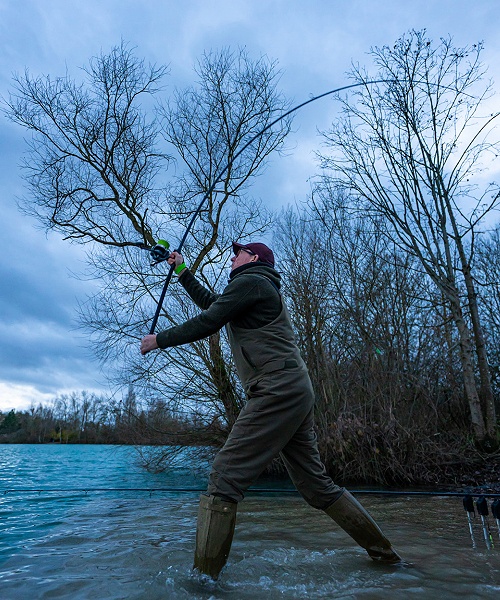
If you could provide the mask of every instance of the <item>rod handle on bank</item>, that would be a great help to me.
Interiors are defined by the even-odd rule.
[[[494,518],[499,519],[500,519],[500,499],[497,499],[492,503],[491,508],[492,514]]]
[[[489,514],[487,501],[485,497],[481,495],[476,502],[476,506],[479,514],[485,517]]]
[[[473,497],[469,495],[468,495],[463,498],[463,504],[464,508],[467,513],[473,513],[475,517],[475,513]]]

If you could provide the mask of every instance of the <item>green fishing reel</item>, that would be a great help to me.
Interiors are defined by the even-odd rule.
[[[152,247],[150,251],[151,261],[151,266],[154,266],[160,263],[165,261],[169,258],[170,254],[169,249],[170,245],[167,241],[160,239],[156,244],[156,245]]]

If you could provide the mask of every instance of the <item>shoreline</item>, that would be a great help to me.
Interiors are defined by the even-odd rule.
[[[328,473],[333,477],[337,484],[357,493],[366,493],[371,490],[375,493],[386,494],[422,493],[422,495],[440,495],[439,492],[479,496],[477,495],[500,494],[500,452],[498,451],[490,455],[480,455],[476,460],[464,457],[463,461],[451,466],[447,465],[444,472],[435,472],[435,481],[408,481],[404,483],[383,484],[379,482],[336,478],[334,465],[326,465]],[[101,443],[71,442],[5,442],[0,439],[0,444],[12,446],[108,446],[130,448],[137,446],[147,446],[147,444],[128,444],[115,442]],[[259,478],[261,483],[260,487],[267,487],[264,483],[269,482],[272,486],[279,482],[290,484],[290,480],[284,472],[267,472]]]

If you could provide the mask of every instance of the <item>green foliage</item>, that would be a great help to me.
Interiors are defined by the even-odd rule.
[[[0,426],[0,433],[11,433],[19,429],[20,425],[14,409],[12,409],[5,417]]]

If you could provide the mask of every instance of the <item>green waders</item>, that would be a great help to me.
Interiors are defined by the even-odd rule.
[[[237,504],[224,501],[219,497],[201,494],[200,501],[197,526],[195,559],[193,568],[204,574],[209,575],[212,579],[217,579],[221,569],[225,565],[231,546],[235,525]]]
[[[214,460],[208,487],[208,496],[202,496],[200,503],[195,565],[198,570],[216,579],[226,561],[231,543],[237,505],[223,500],[230,499],[236,503],[243,499],[246,490],[276,456],[281,456],[294,484],[305,500],[313,507],[325,511],[364,547],[364,540],[356,526],[372,527],[373,520],[363,522],[358,513],[360,505],[352,506],[353,515],[350,520],[344,517],[348,509],[342,499],[346,493],[328,477],[319,455],[314,427],[314,394],[308,373],[295,341],[288,311],[282,300],[282,310],[274,321],[257,329],[238,328],[230,323],[227,327],[230,344],[238,374],[247,395],[247,400],[234,425],[225,444]],[[215,506],[226,509],[232,520],[232,525],[220,517],[222,510],[214,510]],[[345,507],[339,517],[333,515],[335,505]],[[369,546],[385,548],[385,541],[376,544],[371,536]],[[215,531],[220,526],[220,534]]]
[[[338,499],[325,509],[325,513],[329,516],[361,546],[366,550],[372,559],[393,563],[402,562],[400,557],[392,547],[390,542],[384,535],[374,520],[356,499],[346,490]]]

